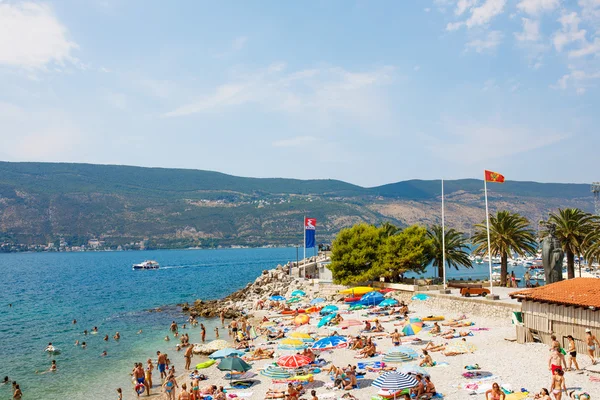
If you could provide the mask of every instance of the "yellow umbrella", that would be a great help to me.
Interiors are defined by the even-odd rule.
[[[304,344],[301,340],[289,338],[288,339],[284,339],[279,342],[279,343],[284,345],[295,346],[300,345],[300,346]]]
[[[311,340],[313,339],[309,334],[301,332],[294,332],[290,334],[290,338],[304,340]]]
[[[341,294],[345,294],[362,295],[376,290],[375,288],[360,286],[358,287],[357,287],[345,289],[339,292]]]

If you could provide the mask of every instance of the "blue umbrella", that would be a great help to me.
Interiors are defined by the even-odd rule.
[[[394,306],[398,304],[399,303],[397,300],[393,299],[386,299],[379,303],[379,307],[383,307]]]
[[[411,300],[419,300],[424,301],[429,299],[429,296],[425,294],[421,293],[420,293],[413,296],[412,296]]]
[[[317,326],[319,328],[326,325],[332,321],[336,316],[338,314],[335,312],[332,313],[327,315],[320,320]]]
[[[245,352],[232,348],[224,348],[226,349],[219,350],[209,355],[209,358],[214,359],[225,358],[231,356],[241,356],[245,354]]]
[[[306,294],[304,291],[300,290],[294,290],[291,294],[292,297],[303,296],[307,295]]]
[[[221,361],[217,367],[219,370],[226,371],[230,371],[245,372],[251,369],[253,367],[242,359],[238,357],[226,357]]]
[[[419,355],[413,348],[406,346],[397,346],[390,348],[386,353],[386,354],[399,353],[403,353],[409,355],[410,357],[417,358],[419,357]]]
[[[359,303],[365,305],[369,306],[370,305],[377,305],[384,301],[385,299],[383,295],[381,293],[374,291],[375,292],[370,292],[361,297]]]
[[[383,374],[378,377],[371,385],[392,392],[396,392],[401,390],[415,387],[419,383],[414,377],[399,372],[391,371]]]
[[[323,298],[316,298],[312,300],[311,300],[310,304],[312,305],[324,302],[327,300]]]
[[[325,350],[329,349],[347,347],[348,343],[346,338],[342,336],[330,336],[319,340],[313,344],[312,349],[319,350]]]
[[[321,315],[325,315],[338,311],[339,309],[337,306],[333,305],[328,305],[324,307],[323,307],[320,312]]]
[[[273,301],[282,301],[286,300],[286,298],[282,296],[278,295],[273,295],[275,296],[271,296],[269,299]]]

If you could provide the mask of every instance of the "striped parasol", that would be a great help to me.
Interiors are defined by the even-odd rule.
[[[294,369],[302,367],[307,365],[311,363],[311,359],[305,356],[297,354],[292,355],[288,355],[280,357],[277,361],[277,363],[280,367]]]
[[[382,389],[387,390],[392,392],[396,392],[402,390],[415,387],[419,383],[414,377],[399,372],[391,371],[383,374],[376,379],[371,385]]]
[[[387,363],[397,363],[397,364],[401,363],[410,362],[414,360],[415,359],[411,356],[405,353],[399,352],[395,352],[397,353],[391,353],[387,354],[383,357],[383,361]]]
[[[309,346],[301,340],[288,338],[283,340],[279,342],[278,348],[282,350],[301,350]]]
[[[386,354],[399,353],[403,353],[415,359],[419,357],[419,355],[413,348],[406,346],[397,346],[390,348],[386,353]]]
[[[303,342],[313,342],[314,340],[314,338],[310,335],[307,333],[301,332],[295,331],[297,332],[293,332],[288,336],[291,338],[300,340]]]
[[[260,371],[260,374],[274,379],[286,379],[292,376],[289,372],[282,368],[271,364],[264,369]]]

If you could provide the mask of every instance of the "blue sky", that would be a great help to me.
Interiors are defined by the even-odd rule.
[[[206,169],[244,176],[341,179],[367,187],[407,179],[480,178],[486,168],[503,173],[508,179],[548,182],[587,182],[600,179],[597,156],[600,145],[599,124],[600,44],[600,0],[453,0],[351,1],[235,1],[71,0],[36,2],[0,1],[0,159],[11,161],[60,161]]]

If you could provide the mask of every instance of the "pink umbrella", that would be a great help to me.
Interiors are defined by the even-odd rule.
[[[359,326],[363,325],[363,323],[357,320],[353,319],[347,319],[349,320],[344,320],[337,325],[338,327],[343,328],[347,328],[353,326]]]
[[[311,358],[301,355],[295,354],[293,355],[288,355],[280,357],[277,361],[278,365],[284,368],[299,368],[307,365],[311,363]]]

